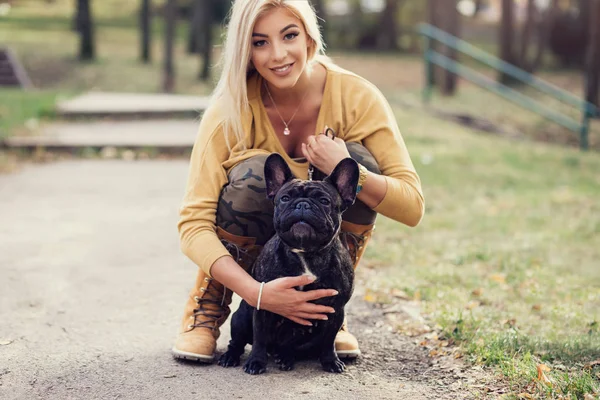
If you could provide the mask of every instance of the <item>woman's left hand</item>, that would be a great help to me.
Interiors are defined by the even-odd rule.
[[[307,143],[302,143],[302,152],[309,162],[312,165],[319,170],[328,175],[332,173],[336,165],[342,160],[350,156],[345,143],[342,139],[338,138],[333,139],[323,134],[319,134],[314,136],[309,137]]]

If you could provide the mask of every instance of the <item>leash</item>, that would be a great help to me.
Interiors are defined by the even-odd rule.
[[[332,128],[328,127],[327,128],[323,134],[327,137],[332,139],[332,140],[336,138],[336,134],[334,130]],[[308,173],[308,180],[311,181],[313,180],[314,166],[311,164],[309,164]]]

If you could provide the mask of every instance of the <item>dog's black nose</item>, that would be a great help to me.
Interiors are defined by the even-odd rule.
[[[301,201],[296,204],[296,209],[299,210],[307,210],[311,209],[311,206],[309,202],[305,201]]]

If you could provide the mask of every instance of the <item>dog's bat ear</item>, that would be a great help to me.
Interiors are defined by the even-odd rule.
[[[266,185],[267,197],[272,200],[283,185],[294,178],[294,176],[283,157],[277,153],[273,153],[266,159],[264,167],[264,174]]]
[[[355,202],[359,176],[359,168],[357,162],[350,158],[346,158],[340,161],[333,171],[325,180],[333,185],[337,190],[341,197],[344,204],[344,209],[349,207]]]

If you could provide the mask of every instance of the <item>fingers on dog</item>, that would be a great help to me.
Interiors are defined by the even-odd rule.
[[[306,303],[299,312],[303,312],[315,314],[328,314],[335,313],[335,309],[331,307],[327,306],[319,305],[311,303]]]
[[[307,301],[319,299],[325,297],[329,297],[337,295],[339,293],[335,290],[329,289],[319,289],[317,290],[313,290],[306,292],[305,293],[305,300]]]
[[[308,326],[313,326],[313,325],[310,321],[295,317],[291,317],[291,316],[287,318],[298,324]]]
[[[307,285],[313,282],[314,282],[315,278],[314,276],[308,275],[302,275],[294,277],[289,277],[281,278],[286,288],[292,288],[298,286],[302,286]]]
[[[328,318],[327,316],[323,314],[305,313],[299,313],[295,315],[298,317],[307,320],[328,320]]]

